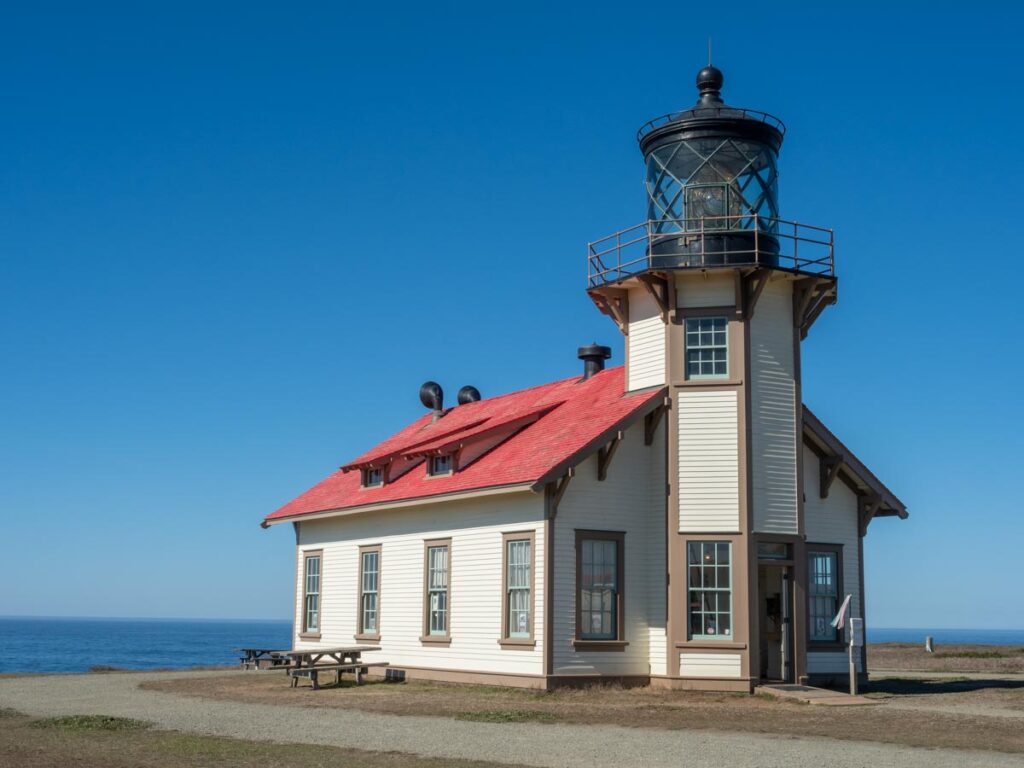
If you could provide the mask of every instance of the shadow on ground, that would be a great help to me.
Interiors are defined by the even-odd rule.
[[[1024,690],[1024,680],[990,679],[973,679],[952,677],[944,679],[927,679],[889,678],[871,682],[860,691],[865,694],[914,695],[933,695],[965,693],[988,689],[1003,689],[1007,690],[1018,689]]]

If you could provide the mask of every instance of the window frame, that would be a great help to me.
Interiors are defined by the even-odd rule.
[[[371,545],[363,545],[358,548],[358,575],[356,632],[354,636],[355,640],[379,641],[381,637],[382,577],[382,544],[373,544]],[[364,567],[364,556],[375,552],[377,556],[376,600],[376,630],[372,632],[365,632],[364,615]]]
[[[521,649],[532,649],[536,647],[535,631],[536,573],[537,554],[536,549],[536,532],[531,530],[505,533],[502,534],[502,595],[501,628],[499,642],[502,648],[510,650]],[[529,576],[529,633],[525,636],[514,636],[509,632],[510,610],[509,567],[509,550],[511,542],[528,541],[530,551],[529,560],[530,571]]]
[[[843,571],[844,566],[843,557],[844,548],[842,544],[816,543],[807,543],[805,547],[806,559],[806,585],[807,645],[808,649],[841,650],[847,647],[843,631],[835,630],[836,635],[834,640],[818,640],[812,639],[811,592],[811,582],[813,574],[810,567],[813,554],[834,554],[836,558],[836,588],[835,609],[836,613],[845,598]]]
[[[691,314],[684,317],[682,324],[684,380],[703,382],[708,381],[718,382],[730,380],[732,374],[730,362],[730,326],[729,317],[726,313],[714,314]],[[714,373],[710,374],[690,374],[689,357],[690,352],[703,349],[724,349],[725,372],[721,374]],[[713,321],[722,320],[724,327],[721,332],[724,333],[725,342],[724,347],[716,344],[707,345],[699,344],[692,347],[689,343],[689,324]],[[695,332],[699,334],[706,332],[699,329]],[[710,333],[718,333],[719,331],[712,329]]]
[[[734,541],[727,538],[692,538],[685,540],[686,586],[685,592],[686,618],[686,633],[687,643],[736,643],[735,622],[737,613],[736,606],[736,597],[737,587],[735,575]],[[691,583],[691,567],[705,568],[702,562],[695,565],[690,562],[690,547],[695,544],[703,546],[724,544],[728,547],[729,559],[728,566],[729,586],[727,590],[718,587],[708,588],[701,585],[695,589]],[[729,592],[729,634],[718,633],[714,634],[693,633],[693,616],[691,591],[706,592]],[[722,567],[717,563],[717,557],[713,568]],[[715,615],[723,614],[716,607]]]
[[[575,529],[575,586],[574,590],[575,612],[575,621],[573,645],[576,650],[595,651],[624,651],[629,644],[625,636],[625,532],[584,529]],[[583,637],[582,626],[582,601],[581,597],[582,575],[582,545],[585,540],[610,541],[616,543],[616,634],[614,639],[592,639]]]
[[[324,564],[323,549],[316,550],[300,550],[301,568],[301,581],[299,587],[300,630],[299,635],[300,639],[318,640],[322,637],[323,614],[323,586]],[[309,626],[309,611],[307,607],[308,598],[312,593],[308,591],[308,577],[309,561],[314,558],[318,560],[317,589],[316,595],[317,599],[317,626],[312,630]]]
[[[384,467],[368,467],[361,470],[361,484],[362,488],[375,488],[382,487],[385,483],[386,480]],[[379,472],[379,480],[376,482],[370,482],[370,473]]]
[[[454,474],[455,464],[455,455],[451,453],[430,455],[426,457],[426,473],[427,477],[446,477]],[[448,468],[442,472],[435,469],[435,461],[446,458],[448,463]]]
[[[421,643],[446,646],[451,644],[452,616],[451,586],[452,574],[452,539],[448,538],[424,540],[423,559],[423,614]],[[445,603],[446,618],[444,634],[430,634],[430,561],[429,556],[431,548],[447,547],[447,575],[445,589],[446,598]]]

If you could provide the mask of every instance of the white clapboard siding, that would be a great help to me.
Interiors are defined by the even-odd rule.
[[[680,657],[680,676],[685,677],[712,678],[739,678],[741,674],[741,655],[734,653],[707,653],[681,652]]]
[[[355,642],[358,594],[358,546],[381,543],[380,580],[380,651],[366,657],[387,661],[394,667],[413,666],[483,672],[542,675],[544,624],[544,553],[543,496],[522,492],[401,510],[305,522],[300,525],[299,551],[323,549],[321,637],[316,643],[295,638],[297,647],[346,645]],[[532,531],[535,536],[535,650],[501,650],[503,545],[502,533]],[[424,590],[424,540],[451,537],[450,612],[451,646],[424,646],[419,639],[423,632]],[[302,602],[298,579],[296,619]]]
[[[679,530],[683,532],[730,532],[739,530],[738,394],[734,390],[695,390],[680,391],[678,398]]]
[[[751,433],[752,441],[751,464],[754,530],[758,532],[785,534],[798,534],[797,485],[798,436],[797,432],[792,287],[788,281],[778,280],[768,284],[763,291],[750,324]]]
[[[651,646],[660,643],[664,649],[665,626],[664,459],[664,423],[651,447],[644,445],[644,426],[642,422],[627,430],[610,466],[607,478],[603,481],[597,480],[597,459],[593,456],[580,464],[561,501],[555,519],[555,585],[553,627],[553,672],[557,675],[648,675],[651,671]],[[576,616],[576,567],[575,534],[576,529],[624,532],[624,592],[625,596],[624,639],[630,644],[621,652],[577,651],[573,646]],[[664,650],[657,664],[664,670]]]
[[[804,508],[806,539],[810,550],[814,544],[834,544],[842,546],[843,571],[843,593],[852,595],[851,606],[852,616],[862,617],[862,603],[860,589],[859,533],[857,496],[840,478],[833,481],[827,499],[820,499],[819,459],[811,450],[803,446]],[[808,652],[808,670],[813,673],[843,672],[847,671],[846,653]],[[834,668],[841,663],[842,669]]]
[[[730,272],[689,274],[677,275],[676,306],[684,308],[731,307],[735,306],[735,286],[731,270]]]
[[[628,297],[629,315],[629,332],[626,337],[628,382],[626,388],[630,391],[665,384],[665,328],[660,311],[654,299],[645,288],[630,290]]]

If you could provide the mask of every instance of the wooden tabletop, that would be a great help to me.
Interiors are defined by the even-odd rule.
[[[360,645],[349,645],[351,646],[323,647],[318,647],[302,649],[296,649],[280,652],[290,656],[295,656],[349,654],[376,651],[382,650],[380,646]]]

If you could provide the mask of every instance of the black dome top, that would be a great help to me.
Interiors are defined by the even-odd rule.
[[[724,74],[716,67],[710,65],[701,69],[696,75],[696,85],[700,94],[696,104],[691,108],[667,114],[650,121],[639,129],[637,136],[642,151],[647,155],[649,151],[667,141],[704,136],[728,137],[732,136],[749,138],[769,144],[777,151],[781,145],[785,131],[782,121],[765,112],[726,105],[721,96],[721,89],[724,83]]]
[[[710,65],[700,70],[697,74],[696,81],[696,85],[699,90],[701,95],[698,100],[698,104],[704,103],[705,104],[710,103],[723,104],[720,93],[724,80],[724,76],[720,69]]]

